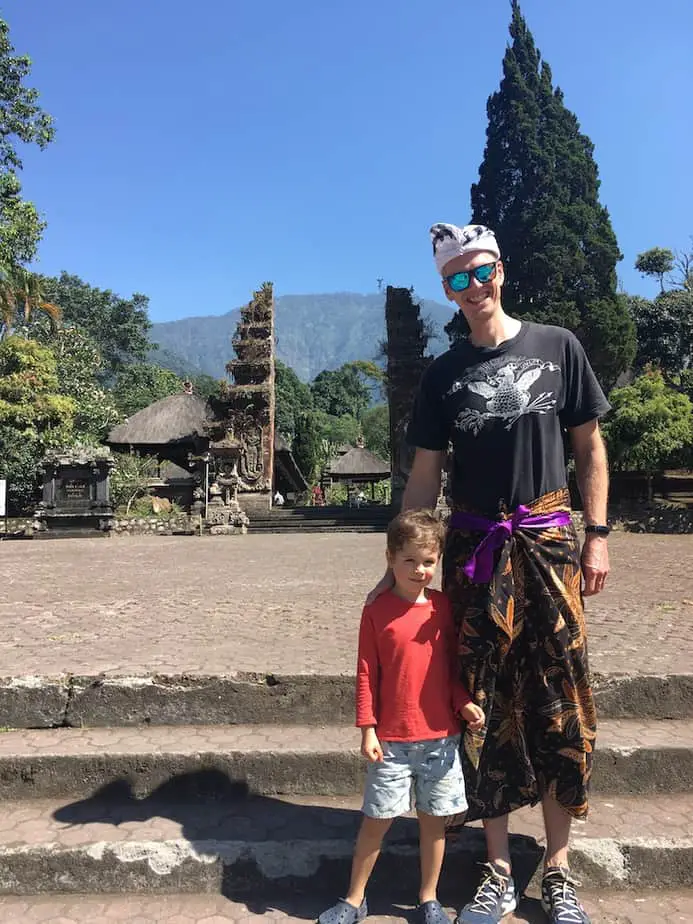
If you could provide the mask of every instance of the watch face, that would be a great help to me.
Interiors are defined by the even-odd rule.
[[[594,534],[607,536],[610,532],[610,527],[603,525],[587,525],[585,528],[585,532],[595,533]]]

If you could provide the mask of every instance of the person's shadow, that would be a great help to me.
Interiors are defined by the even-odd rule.
[[[330,807],[250,794],[246,783],[232,780],[224,772],[212,769],[181,774],[168,780],[144,798],[138,798],[125,778],[106,785],[89,797],[61,807],[53,813],[54,820],[70,825],[110,824],[116,827],[159,817],[179,824],[181,833],[172,836],[189,841],[195,877],[203,876],[205,891],[219,891],[230,900],[245,904],[251,913],[262,914],[275,909],[296,917],[313,920],[346,891],[351,853],[360,822],[361,812],[340,805],[337,798]],[[408,816],[394,822],[387,840],[391,848],[380,856],[368,888],[370,913],[408,917],[418,894],[418,836],[416,819]],[[478,829],[466,829],[450,843],[440,883],[440,899],[443,904],[456,909],[470,898],[479,876],[474,864],[483,858],[483,833]],[[531,837],[513,838],[514,873],[520,889],[527,885],[541,860],[542,851]],[[546,920],[541,911],[529,903],[518,919],[532,923]],[[169,871],[178,884],[185,878],[185,858],[180,866]],[[147,858],[130,856],[122,871],[127,877],[132,860],[148,863]],[[118,867],[111,874],[111,886],[118,890]]]

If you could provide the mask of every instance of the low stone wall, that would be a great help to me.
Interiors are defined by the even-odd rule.
[[[0,519],[0,535],[21,535],[25,533],[31,533],[33,530],[33,525],[34,521],[33,517]]]
[[[191,535],[198,531],[198,522],[185,514],[179,514],[168,517],[162,516],[140,517],[114,517],[109,534],[116,536],[141,535],[179,535],[183,534]]]

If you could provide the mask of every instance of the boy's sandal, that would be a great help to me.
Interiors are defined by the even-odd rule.
[[[317,920],[319,924],[357,924],[363,920],[368,914],[367,904],[365,899],[358,908],[344,900],[340,899],[335,905],[320,914]]]
[[[437,900],[430,900],[419,905],[416,910],[416,916],[417,924],[450,924],[450,919],[441,905]]]

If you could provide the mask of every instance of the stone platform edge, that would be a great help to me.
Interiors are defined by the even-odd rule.
[[[266,895],[273,889],[334,891],[338,895],[346,880],[353,847],[352,837],[329,840],[280,840],[265,842],[226,840],[190,841],[183,839],[165,841],[101,842],[75,847],[61,847],[51,844],[0,849],[0,894],[156,892],[208,892],[221,890],[230,897],[259,889]],[[571,868],[587,888],[670,888],[690,884],[688,873],[693,863],[693,837],[676,841],[643,838],[630,840],[612,839],[576,839],[571,846]],[[417,843],[386,843],[377,866],[372,887],[377,889],[379,881],[389,884],[417,879],[419,858]],[[449,844],[441,885],[444,890],[459,883],[461,875],[475,877],[474,866],[484,858],[484,843],[481,831],[468,831],[468,836]],[[515,874],[519,889],[535,888],[539,880],[543,850],[532,838],[514,835],[511,840]]]
[[[223,725],[255,724],[352,725],[354,713],[354,677],[347,675],[302,674],[285,676],[250,672],[224,675],[176,674],[154,674],[141,676],[67,675],[56,677],[27,676],[0,678],[0,728],[123,727],[146,725]],[[693,719],[693,674],[651,675],[594,675],[593,681],[599,717],[606,719]]]

